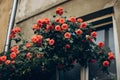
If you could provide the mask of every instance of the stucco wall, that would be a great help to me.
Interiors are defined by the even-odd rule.
[[[30,8],[30,9],[34,9],[34,10],[31,10],[31,12],[28,14],[29,15],[28,17],[26,13],[23,18],[23,15],[21,17],[19,16],[21,14],[19,13],[19,15],[16,16],[21,18],[21,19],[17,18],[16,22],[17,21],[19,26],[22,28],[26,39],[29,39],[31,37],[30,34],[34,33],[32,31],[31,28],[33,24],[34,24],[37,19],[39,19],[39,18],[44,18],[45,17],[51,18],[52,16],[55,13],[55,9],[57,6],[62,6],[64,9],[67,10],[68,12],[67,14],[65,14],[67,17],[74,16],[76,17],[82,16],[105,8],[113,6],[114,2],[115,2],[115,0],[97,0],[97,1],[96,0],[91,0],[90,2],[89,0],[68,0],[68,2],[65,2],[65,3],[58,5],[54,7],[52,7],[53,6],[53,4],[52,5],[49,5],[47,7],[49,6],[51,8],[42,12],[39,12],[39,14],[37,13],[38,14],[32,17],[29,17],[29,16],[31,16],[35,14],[35,12],[33,13],[33,11],[36,11],[37,12],[34,8]],[[33,7],[37,4],[28,3],[33,5]],[[24,20],[23,22],[19,22],[19,20],[22,21],[22,18]],[[41,8],[37,8],[37,10],[39,10],[40,11],[41,10]],[[24,20],[25,18],[28,18],[28,19]],[[28,7],[26,4],[25,7]],[[44,4],[40,4],[40,5],[44,5]],[[21,2],[21,4],[23,3]],[[44,6],[44,8],[46,7]],[[29,15],[30,13],[31,15]],[[23,2],[24,5],[24,2]],[[37,3],[37,1],[36,2]],[[66,0],[65,1],[66,1]],[[34,3],[35,3],[35,2]],[[54,3],[55,4],[55,3]],[[52,8],[51,7],[52,7]],[[20,9],[20,8],[19,9]],[[22,9],[22,8],[21,8]]]
[[[114,12],[115,12],[114,16],[116,21],[117,30],[119,43],[120,46],[120,0],[116,1],[116,2],[114,6]]]
[[[12,4],[12,0],[0,0],[0,52],[3,51],[4,46],[6,37],[7,30],[9,21],[10,13],[11,6]]]

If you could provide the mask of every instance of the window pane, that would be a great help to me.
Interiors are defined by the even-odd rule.
[[[66,72],[62,72],[61,70],[60,74],[60,80],[80,80],[80,65],[79,64],[75,64],[74,68],[71,70]]]

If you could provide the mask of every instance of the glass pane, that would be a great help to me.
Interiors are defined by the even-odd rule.
[[[109,46],[111,50],[111,51],[115,53],[114,42],[114,41],[113,28],[109,28]],[[114,78],[116,75],[116,63],[114,63],[117,61],[115,61],[113,62],[112,63],[112,64],[110,68],[111,73],[110,73]]]
[[[116,75],[116,66],[115,61],[113,61],[110,68],[110,74],[108,75],[100,71],[98,67],[98,64],[90,64],[89,67],[89,80],[113,80],[113,79]],[[98,34],[96,43],[100,42],[98,41],[108,42],[108,47],[112,50],[110,51],[115,52],[114,43],[113,28],[108,28],[110,29],[105,29],[97,31]],[[107,40],[109,41],[104,41]],[[107,25],[106,27],[108,27]],[[109,35],[106,35],[107,34]],[[107,38],[109,39],[106,39]]]
[[[79,64],[75,64],[75,66],[72,70],[65,72],[61,71],[60,74],[60,80],[80,80],[80,65]]]

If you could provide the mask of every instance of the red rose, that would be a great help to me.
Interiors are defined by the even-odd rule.
[[[46,30],[50,30],[54,29],[54,26],[52,25],[47,25],[46,28]]]
[[[109,60],[113,60],[114,59],[114,55],[113,52],[109,52],[108,54],[108,58]]]
[[[8,65],[12,62],[10,60],[6,60],[5,63],[7,65]]]
[[[69,21],[70,20],[72,22],[76,22],[76,18],[74,17],[70,17]]]
[[[15,64],[15,60],[12,60],[11,63],[14,64]]]
[[[42,28],[42,25],[41,24],[37,25],[39,24],[34,24],[32,27],[32,29],[36,31],[37,30],[38,30]]]
[[[34,44],[30,43],[26,43],[25,47],[26,45],[26,48],[32,47],[31,46]]]
[[[64,18],[60,18],[59,21],[59,23],[63,24],[65,21],[65,19]]]
[[[14,34],[15,34],[21,31],[22,30],[18,27],[14,27],[16,28],[13,28],[11,32]]]
[[[63,29],[61,30],[67,30],[68,28],[68,24],[62,24],[61,28]]]
[[[81,29],[78,29],[75,31],[77,35],[81,35],[83,33]]]
[[[35,43],[41,43],[43,38],[43,36],[41,35],[34,35],[31,39],[32,42]]]
[[[85,22],[81,23],[80,29],[81,28],[86,28],[87,27],[87,23]]]
[[[45,24],[50,24],[50,20],[48,18],[44,18],[42,23]]]
[[[2,62],[6,61],[7,57],[8,56],[3,55],[5,56],[1,56],[0,59]]]
[[[43,21],[42,19],[38,19],[37,22],[38,25],[40,25],[44,22]]]
[[[37,58],[42,58],[43,56],[43,54],[39,53],[37,54]]]
[[[13,51],[10,55],[11,60],[12,59],[15,59],[16,57],[16,53],[14,52]]]
[[[98,48],[99,46],[100,48],[104,46],[104,43],[103,42],[99,42],[98,44]]]
[[[67,43],[65,46],[66,49],[69,49],[70,47],[69,43],[68,45]]]
[[[17,49],[20,47],[16,46],[14,46],[11,48],[11,52],[16,52],[14,53],[19,54],[19,50]]]
[[[56,14],[62,15],[63,13],[63,8],[61,7],[57,7],[56,12]]]
[[[56,18],[55,21],[55,22],[59,22],[60,18]]]
[[[58,25],[56,25],[55,30],[57,31],[61,31],[61,27]]]
[[[82,21],[83,23],[83,19],[79,18],[78,17],[77,22],[81,23]]]
[[[49,41],[49,45],[54,45],[55,42],[54,39],[50,39]]]
[[[91,63],[95,63],[96,61],[97,60],[93,59],[92,58]]]
[[[71,34],[68,32],[67,31],[64,35],[65,38],[70,39],[71,38]]]
[[[11,33],[9,37],[10,39],[15,38],[16,34]]]
[[[109,65],[109,61],[104,61],[103,64],[104,67],[108,67]]]
[[[27,53],[26,56],[29,60],[32,56],[31,53]]]
[[[96,38],[97,34],[95,31],[91,33],[91,36],[95,38]]]

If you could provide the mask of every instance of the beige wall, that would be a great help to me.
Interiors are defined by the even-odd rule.
[[[18,7],[19,5],[18,9],[17,18],[19,18],[27,16],[32,14],[32,13],[37,11],[41,9],[45,9],[43,8],[50,6],[48,5],[52,5],[59,2],[66,1],[64,0],[19,0],[19,2]],[[28,3],[29,3],[29,4],[28,5]]]
[[[5,44],[6,34],[8,26],[9,19],[10,15],[10,11],[12,3],[12,0],[0,0],[0,52],[3,51],[4,45]]]
[[[64,3],[56,6],[54,5],[59,3],[56,3],[46,6],[44,6],[45,12],[42,8],[41,10],[41,7],[36,9],[36,7],[34,10],[30,10],[32,11],[28,14],[23,15],[20,13],[17,14],[17,18],[16,22],[20,23],[18,25],[22,28],[26,39],[30,39],[31,36],[29,35],[33,33],[32,32],[31,28],[33,24],[34,24],[37,19],[46,17],[51,18],[54,13],[55,15],[55,9],[57,6],[61,6],[66,10],[69,12],[66,14],[64,14],[68,17],[73,16],[77,17],[81,16],[97,11],[105,8],[110,7],[114,5],[115,0],[91,0],[92,1],[86,0],[63,0],[67,2]],[[33,5],[33,8],[36,4],[29,3],[29,4]],[[25,4],[24,1],[19,4]],[[25,7],[28,7],[27,3]],[[41,3],[40,5],[45,5]],[[20,14],[22,15],[20,18]],[[21,9],[22,11],[22,8],[18,8]],[[48,9],[49,6],[50,9]],[[59,1],[60,4],[61,2]],[[37,15],[34,14],[36,13]],[[18,22],[21,21],[23,22]],[[37,1],[35,2],[37,3]],[[88,3],[89,1],[89,5]],[[47,6],[47,10],[46,9]],[[31,7],[30,9],[32,9]],[[53,7],[54,6],[56,7]]]

